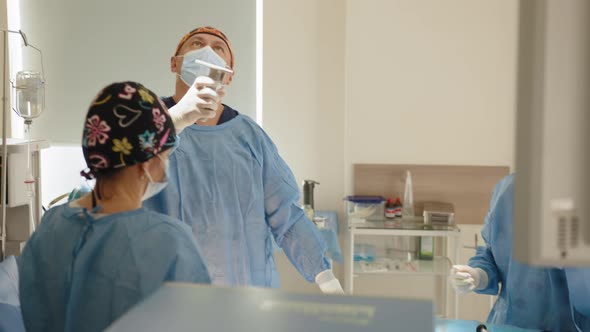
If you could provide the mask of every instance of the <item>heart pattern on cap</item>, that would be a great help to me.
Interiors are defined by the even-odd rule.
[[[117,118],[119,118],[119,123],[120,127],[125,128],[134,123],[141,115],[141,111],[132,109],[124,105],[117,105],[114,109],[114,113]]]

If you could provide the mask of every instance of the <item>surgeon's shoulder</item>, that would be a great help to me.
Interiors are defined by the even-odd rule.
[[[27,241],[24,250],[28,253],[36,252],[35,253],[46,251],[41,249],[42,248],[51,247],[57,244],[55,241],[56,236],[59,236],[67,226],[64,222],[66,221],[65,212],[65,204],[59,206],[53,207],[44,214],[39,225],[31,236]]]
[[[68,210],[67,207],[67,203],[62,205],[57,206],[50,209],[44,214],[38,227],[36,231],[37,234],[49,231],[53,229],[58,226],[60,222],[66,219]]]
[[[232,120],[237,122],[237,127],[242,132],[251,134],[255,137],[267,136],[265,132],[260,125],[248,116],[240,113],[237,117]]]
[[[512,200],[514,181],[514,174],[510,174],[502,179],[495,187],[492,196],[492,202],[491,204],[493,210],[495,207],[503,202],[507,199]]]
[[[249,126],[253,128],[261,128],[253,119],[248,116],[244,114],[238,114],[234,119],[242,122],[244,126]]]
[[[167,237],[172,240],[182,243],[192,243],[194,240],[190,227],[180,220],[174,218],[154,211],[146,210],[146,220],[148,220],[148,225],[145,230],[145,232],[154,232],[158,234],[162,237]]]
[[[513,190],[514,180],[514,173],[512,173],[501,180],[496,187],[496,191],[497,190],[499,195],[503,195]]]
[[[66,204],[56,206],[51,208],[45,212],[42,218],[43,221],[48,220],[52,220],[57,216],[62,216],[65,211],[66,206],[67,202]]]

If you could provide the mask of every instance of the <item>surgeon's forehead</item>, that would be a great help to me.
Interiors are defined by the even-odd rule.
[[[217,36],[206,33],[197,33],[186,40],[181,48],[181,51],[179,55],[183,54],[192,48],[192,44],[196,41],[204,42],[204,43],[208,42],[213,46],[218,46],[223,47],[226,51],[230,51],[224,40]]]

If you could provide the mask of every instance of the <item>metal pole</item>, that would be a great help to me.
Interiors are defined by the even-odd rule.
[[[459,263],[460,253],[460,247],[461,233],[460,228],[458,232],[455,236],[454,239],[454,264],[458,264]],[[454,319],[459,319],[459,294],[456,292],[454,292]]]
[[[3,31],[4,40],[3,51],[4,56],[3,61],[3,66],[2,99],[2,159],[1,182],[2,226],[2,260],[4,260],[6,255],[6,243],[7,237],[6,233],[7,197],[7,160],[8,156],[7,139],[7,123],[8,115],[6,111],[6,99],[7,71],[8,70],[7,65],[7,45],[8,31]]]
[[[446,319],[450,319],[455,316],[456,309],[455,306],[456,302],[452,301],[454,293],[449,285],[449,278],[448,274],[439,275],[435,277],[441,281],[441,286],[442,292],[444,299],[443,303],[444,305],[444,316]],[[443,246],[444,252],[443,258],[445,256],[447,264],[449,261],[451,265],[456,264],[457,259],[454,254],[455,252],[455,248],[457,241],[454,233],[449,235],[441,238],[444,244]]]

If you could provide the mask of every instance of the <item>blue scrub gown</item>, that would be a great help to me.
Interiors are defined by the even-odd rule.
[[[0,263],[0,332],[24,332],[25,330],[20,308],[18,288],[18,281],[19,283],[17,260],[15,256],[10,256]]]
[[[45,214],[39,227],[27,243],[19,262],[20,284],[20,299],[23,318],[28,331],[102,331],[133,306],[152,293],[166,281],[209,283],[210,279],[194,239],[186,226],[172,218],[143,209],[97,217],[80,208],[74,208],[66,204],[51,209]]]
[[[571,303],[572,303],[575,320],[579,327],[579,331],[590,331],[590,327],[587,323],[590,319],[590,268],[567,268],[565,269]],[[587,325],[583,325],[585,321]]]
[[[331,267],[326,255],[326,244],[313,222],[308,219],[299,205],[300,193],[294,176],[269,137],[254,121],[243,115],[238,115],[230,121],[214,127],[192,125],[180,133],[180,145],[170,156],[170,183],[160,194],[145,202],[144,206],[159,212],[182,220],[190,226],[201,248],[214,284],[247,286],[278,287],[279,281],[274,259],[272,239],[279,245],[296,268],[307,281],[313,282],[317,274]]]
[[[514,175],[510,175],[501,181],[496,187],[492,196],[491,206],[483,227],[482,234],[486,246],[477,248],[477,254],[468,261],[470,266],[483,269],[488,274],[489,282],[485,288],[475,292],[483,294],[496,295],[500,291],[499,296],[488,318],[489,323],[501,325],[511,325],[523,328],[554,331],[576,331],[569,297],[568,286],[564,270],[556,268],[542,268],[527,266],[516,261],[512,255],[512,237],[513,185]],[[575,319],[580,327],[590,328],[590,322],[587,318]]]

